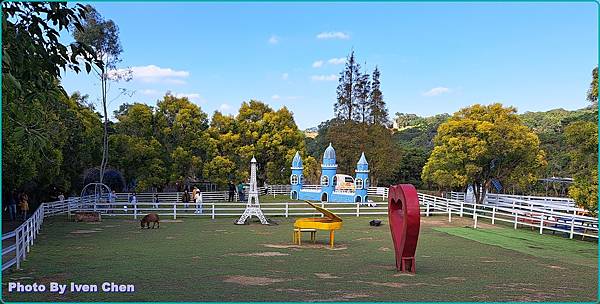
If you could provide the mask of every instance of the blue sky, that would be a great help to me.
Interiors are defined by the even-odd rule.
[[[121,67],[134,69],[133,81],[112,85],[112,97],[123,87],[136,92],[131,96],[121,96],[110,104],[111,112],[124,102],[142,102],[152,105],[168,90],[176,95],[187,96],[210,115],[216,110],[235,114],[241,102],[253,99],[264,101],[276,109],[285,105],[294,112],[297,124],[303,129],[315,126],[333,116],[338,73],[343,69],[343,60],[352,48],[368,73],[378,64],[381,71],[382,90],[390,112],[414,113],[426,116],[447,112],[452,113],[469,104],[499,102],[517,107],[519,112],[547,110],[555,108],[576,109],[586,106],[585,95],[591,79],[591,71],[598,61],[598,7],[592,3],[254,3],[92,3],[105,18],[114,20],[119,26],[123,50]],[[97,101],[100,92],[97,80],[91,75],[67,73],[62,81],[68,92],[79,91]]]

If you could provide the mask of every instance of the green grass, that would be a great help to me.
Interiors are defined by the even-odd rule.
[[[598,252],[597,243],[578,241],[569,241],[562,237],[541,236],[534,232],[525,230],[503,229],[475,229],[468,227],[441,227],[433,229],[443,232],[485,244],[498,246],[530,255],[564,263],[596,267],[598,263]]]
[[[388,226],[370,227],[367,223],[374,218],[344,216],[344,228],[336,233],[336,250],[326,249],[327,232],[317,232],[317,246],[290,247],[293,219],[275,218],[280,225],[263,226],[255,222],[244,226],[233,225],[233,218],[183,218],[181,222],[163,222],[160,229],[140,230],[138,221],[108,218],[100,223],[74,223],[58,217],[46,220],[22,270],[3,273],[3,300],[14,301],[313,301],[318,300],[341,301],[595,301],[597,297],[597,244],[548,235],[541,236],[529,231],[514,231],[508,228],[493,228],[476,230],[459,228],[469,224],[468,219],[454,218],[452,225],[446,223],[444,217],[423,217],[417,253],[417,275],[409,275],[396,272],[392,243]],[[136,292],[129,294],[68,294],[61,296],[53,294],[7,294],[6,283],[17,280],[26,283],[70,282],[96,284],[108,281],[136,285]],[[531,244],[545,248],[542,255],[525,248]],[[94,230],[98,232],[74,234],[76,230]],[[546,254],[553,251],[562,258]]]

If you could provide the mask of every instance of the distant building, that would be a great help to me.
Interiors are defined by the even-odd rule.
[[[290,198],[328,202],[367,202],[368,179],[369,167],[364,152],[361,155],[355,171],[355,179],[351,176],[337,173],[336,153],[331,143],[324,152],[321,166],[322,170],[320,181],[320,185],[304,185],[303,166],[302,160],[299,153],[297,152],[292,162],[290,179],[291,187]]]

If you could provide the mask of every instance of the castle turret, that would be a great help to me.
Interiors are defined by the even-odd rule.
[[[303,175],[303,165],[301,157],[299,153],[300,152],[296,152],[292,162],[290,180],[291,186],[290,199],[298,199],[300,191],[302,188],[304,178]]]
[[[321,168],[322,166],[322,172],[320,180],[321,190],[321,201],[328,201],[335,187],[334,183],[334,178],[337,172],[336,154],[334,149],[330,143],[324,153]]]
[[[364,152],[363,152],[357,164],[355,182],[356,189],[355,198],[354,197],[355,202],[366,202],[368,199],[367,194],[369,185],[368,182],[368,175],[369,171],[368,164]]]

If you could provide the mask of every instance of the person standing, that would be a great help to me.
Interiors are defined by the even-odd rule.
[[[195,200],[196,208],[195,214],[202,214],[202,193],[198,190],[195,195],[194,200]]]
[[[189,208],[190,194],[188,190],[186,188],[183,194],[183,198],[184,208]]]
[[[228,202],[232,202],[234,201],[235,187],[234,182],[230,180],[228,184]]]
[[[22,219],[24,222],[27,218],[29,209],[28,195],[26,193],[22,193],[21,195],[20,202],[20,207],[22,214]]]
[[[153,204],[155,209],[158,209],[159,207],[159,198],[157,193],[155,193],[153,197]]]
[[[240,201],[245,201],[244,196],[244,186],[242,182],[243,181],[240,181],[237,187],[238,194],[239,200]]]
[[[109,212],[112,213],[113,213],[113,208],[115,208],[117,196],[115,190],[112,190],[109,194]]]
[[[16,221],[17,213],[17,208],[16,210],[17,202],[16,191],[12,190],[9,196],[8,204],[7,209],[8,207],[9,216],[10,220],[14,221],[15,219]]]

